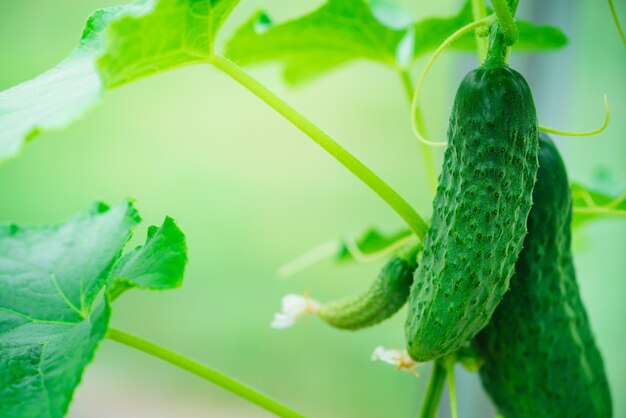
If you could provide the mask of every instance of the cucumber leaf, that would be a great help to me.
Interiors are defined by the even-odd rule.
[[[274,24],[267,13],[260,11],[240,27],[227,45],[226,55],[242,64],[251,64],[277,60],[284,64],[284,78],[291,84],[307,81],[332,69],[358,59],[366,59],[395,67],[405,67],[421,56],[435,49],[456,30],[472,21],[471,1],[467,0],[456,15],[444,18],[428,18],[417,22],[406,12],[387,3],[377,2],[370,4],[363,0],[330,0],[318,9],[306,15],[283,23]],[[558,49],[566,44],[567,39],[559,29],[547,26],[539,26],[523,21],[519,21],[519,40],[513,50]],[[470,33],[452,44],[451,48],[459,50],[475,50],[474,35]]]
[[[400,243],[406,241],[412,236],[412,232],[408,229],[402,229],[390,234],[384,233],[375,228],[370,228],[355,239],[351,240],[347,239],[342,239],[341,244],[335,257],[337,261],[341,262],[358,261],[366,259],[370,257],[375,259],[377,254],[386,253],[394,248]]]
[[[573,211],[572,227],[576,228],[589,222],[590,221],[602,218],[615,217],[626,217],[626,190],[620,196],[615,196],[586,187],[578,183],[572,183]]]
[[[63,128],[76,119],[87,109],[93,106],[100,98],[103,88],[102,82],[95,64],[96,59],[104,50],[104,31],[107,25],[124,15],[140,13],[145,8],[138,4],[133,4],[128,6],[116,7],[97,11],[90,16],[86,24],[78,46],[68,57],[56,66],[33,79],[22,83],[0,93],[0,160],[10,157],[16,154],[24,142],[44,131]]]
[[[120,257],[124,246],[130,237],[132,228],[140,222],[140,216],[129,201],[110,208],[101,203],[57,226],[0,226],[0,370],[0,416],[57,418],[65,415],[75,389],[80,382],[84,369],[92,359],[99,343],[105,337],[111,310],[103,291],[111,280],[111,268],[121,261],[142,258],[130,256]],[[147,277],[151,274],[161,275],[157,283],[167,288],[163,275],[172,274],[172,286],[178,285],[185,263],[159,273],[158,267],[145,265],[144,271],[133,262],[120,265],[135,265],[135,277]],[[156,245],[146,244],[145,248],[152,247],[157,258]],[[161,255],[167,259],[168,251]]]
[[[140,0],[130,4],[96,11],[88,19],[78,46],[68,57],[53,68],[33,79],[8,89],[0,93],[0,160],[14,156],[26,140],[30,139],[45,131],[63,128],[75,120],[88,109],[96,104],[106,90],[148,75],[184,65],[207,61],[213,52],[213,40],[221,25],[239,0]]]
[[[155,3],[150,13],[139,16],[125,16],[110,24],[108,30],[106,51],[98,60],[98,66],[106,88],[118,86],[145,76],[181,66],[190,64],[208,62],[214,52],[214,39],[219,29],[239,0],[156,0],[149,3]]]
[[[358,58],[363,58],[393,64],[396,60],[396,48],[407,32],[388,27],[376,18],[367,4],[360,0],[331,0],[310,14],[275,26],[267,13],[260,11],[241,27],[227,45],[226,54],[241,63],[259,62],[276,59],[285,59],[295,65],[302,60],[311,61],[333,62]]]
[[[108,296],[113,299],[126,290],[133,287],[155,290],[160,290],[181,287],[184,273],[184,267],[187,262],[187,250],[185,236],[172,218],[167,216],[161,227],[151,226],[148,230],[146,243],[127,253],[115,263],[110,274],[112,281]]]

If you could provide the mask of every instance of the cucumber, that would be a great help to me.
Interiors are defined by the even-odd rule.
[[[409,298],[409,314],[405,328],[409,355],[417,361],[426,361],[443,356],[459,348],[477,334],[487,323],[509,285],[509,279],[513,275],[515,262],[522,248],[537,168],[538,136],[536,113],[531,92],[524,78],[505,64],[480,66],[466,75],[457,92],[450,119],[448,134],[449,145],[446,151],[433,208],[433,216]]]
[[[611,398],[601,356],[595,342],[579,292],[571,252],[572,197],[563,161],[554,145],[546,135],[541,134],[538,177],[533,194],[534,204],[528,219],[528,232],[509,290],[496,310],[488,326],[479,333],[472,343],[485,362],[480,372],[483,385],[505,418],[577,417],[592,418],[606,418],[612,415]]]
[[[411,284],[413,280],[413,274],[417,266],[417,254],[420,248],[418,244],[410,244],[401,250],[389,260],[381,270],[376,280],[366,292],[349,298],[328,303],[320,307],[317,314],[323,321],[336,328],[354,330],[372,326],[392,316],[404,305],[408,297]]]

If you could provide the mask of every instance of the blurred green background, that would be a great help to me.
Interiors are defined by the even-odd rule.
[[[322,302],[368,287],[381,264],[338,266],[328,260],[286,281],[277,279],[276,270],[284,263],[319,243],[377,226],[391,231],[402,223],[384,203],[296,129],[246,91],[212,67],[196,66],[165,73],[112,91],[95,109],[64,131],[48,133],[28,144],[18,158],[0,166],[0,220],[23,223],[60,221],[97,200],[115,203],[128,196],[134,197],[146,222],[134,238],[139,243],[148,224],[159,224],[167,213],[175,218],[188,236],[190,259],[183,289],[170,292],[130,292],[115,303],[112,325],[153,340],[221,370],[281,400],[311,417],[415,417],[428,376],[429,365],[421,366],[421,379],[369,359],[374,346],[402,347],[404,311],[378,327],[356,333],[337,332],[312,318],[282,332],[268,327],[283,294],[309,291]],[[540,122],[549,126],[577,130],[595,128],[603,119],[601,96],[607,91],[614,119],[605,133],[594,138],[557,138],[573,179],[592,184],[608,174],[618,189],[626,184],[626,87],[626,51],[613,24],[606,2],[521,0],[519,17],[560,26],[570,38],[570,45],[557,53],[514,56],[512,64],[527,77],[534,91]],[[396,74],[376,64],[361,62],[347,66],[310,85],[291,90],[282,83],[277,65],[250,68],[250,72],[347,147],[410,200],[421,213],[429,216],[431,200],[418,147],[410,132],[406,99]],[[268,414],[215,387],[159,361],[105,340],[83,379],[70,412],[71,417],[214,417],[223,416],[262,417]],[[576,264],[583,296],[605,362],[613,393],[616,417],[626,415],[626,303],[626,221],[617,219],[595,222],[577,234]],[[63,59],[76,44],[87,16],[95,9],[119,3],[111,0],[85,0],[0,2],[0,90],[35,76]],[[477,64],[473,54],[446,53],[427,82],[423,100],[430,136],[443,138],[455,87],[465,72]],[[243,1],[230,18],[221,34],[221,41],[261,6],[279,21],[316,8],[320,1]],[[476,377],[459,371],[458,393],[461,417],[485,417],[494,415]],[[459,8],[459,1],[404,1],[400,2],[418,16],[453,14]],[[618,11],[626,22],[626,2],[616,1]],[[449,416],[445,401],[440,416]]]

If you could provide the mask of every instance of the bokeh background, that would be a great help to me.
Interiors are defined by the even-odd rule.
[[[190,260],[183,288],[168,293],[131,291],[115,303],[112,324],[160,343],[225,372],[281,400],[311,417],[415,417],[421,402],[430,366],[423,364],[421,379],[369,359],[374,346],[402,347],[404,311],[378,327],[356,333],[338,332],[312,318],[282,332],[268,327],[283,294],[308,290],[322,302],[368,287],[381,263],[339,266],[329,259],[288,280],[279,280],[275,272],[286,261],[327,240],[356,234],[373,225],[391,231],[402,225],[398,217],[368,189],[277,114],[216,69],[198,65],[166,73],[115,90],[81,120],[63,131],[48,133],[28,144],[19,157],[0,166],[0,220],[24,223],[56,222],[86,208],[94,199],[114,203],[133,196],[145,220],[134,241],[143,239],[146,225],[160,223],[167,213],[175,218],[187,234]],[[601,95],[608,92],[614,120],[605,133],[589,139],[556,138],[573,179],[618,190],[626,185],[626,51],[613,24],[606,2],[574,0],[522,0],[518,16],[560,26],[570,38],[569,46],[556,53],[513,56],[512,64],[528,78],[534,92],[540,120],[544,125],[576,130],[595,128],[603,119]],[[397,75],[374,63],[360,62],[346,66],[309,85],[291,90],[281,80],[278,65],[256,66],[249,71],[342,143],[402,193],[422,214],[429,216],[431,199],[418,147],[410,132],[406,99]],[[104,341],[75,396],[70,417],[262,417],[268,414],[222,390],[161,362],[110,341]],[[626,222],[622,219],[607,219],[588,225],[576,235],[576,265],[583,295],[612,386],[616,416],[626,416],[626,303]],[[113,0],[16,1],[0,1],[0,86],[2,90],[41,73],[65,57],[76,44],[86,18],[94,9],[120,3]],[[428,81],[423,99],[429,132],[434,137],[444,137],[453,94],[464,73],[477,64],[474,55],[449,52],[438,62]],[[242,0],[219,37],[222,42],[257,9],[263,6],[279,21],[317,8],[319,0],[281,1]],[[493,411],[476,377],[459,370],[458,389],[461,417],[493,417]],[[400,1],[418,17],[453,14],[461,3],[457,1]],[[626,2],[618,0],[615,5],[626,24]],[[440,416],[448,416],[448,406],[444,399]]]

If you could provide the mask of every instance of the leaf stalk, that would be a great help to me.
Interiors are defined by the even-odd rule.
[[[318,127],[235,64],[224,57],[213,56],[211,63],[251,92],[280,114],[320,146],[376,193],[407,223],[420,240],[424,239],[428,226],[422,217],[401,196],[364,164]]]
[[[107,334],[108,339],[133,348],[165,361],[173,365],[213,383],[234,394],[255,404],[260,407],[281,417],[288,418],[303,418],[303,416],[284,405],[257,391],[219,372],[163,347],[144,339],[113,328],[109,328]]]

